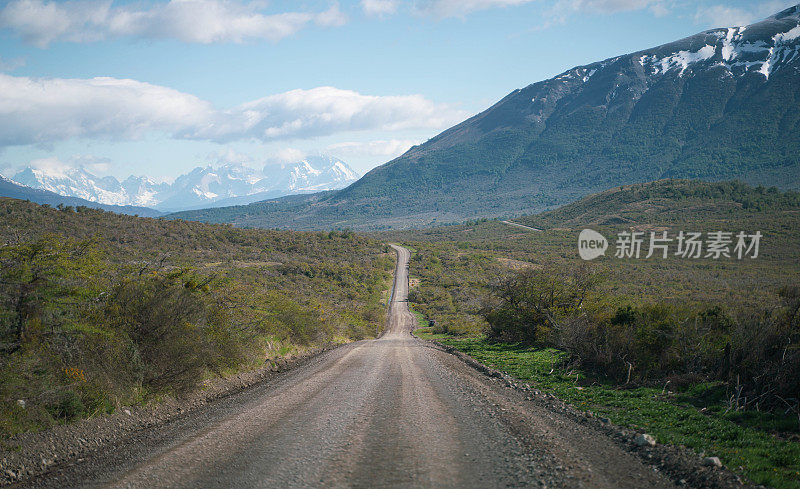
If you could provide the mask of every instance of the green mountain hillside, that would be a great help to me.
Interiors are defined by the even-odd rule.
[[[633,297],[649,301],[764,304],[773,299],[777,290],[800,272],[800,263],[795,259],[800,249],[800,193],[793,191],[782,192],[774,188],[753,187],[736,182],[709,182],[681,180],[664,180],[656,182],[619,187],[586,197],[574,203],[536,215],[518,218],[513,221],[536,228],[539,232],[526,230],[495,220],[478,220],[463,224],[376,233],[381,239],[406,243],[417,250],[423,247],[443,248],[436,256],[460,269],[458,277],[443,278],[454,301],[464,300],[475,310],[481,308],[481,301],[472,296],[472,286],[486,286],[505,274],[521,267],[571,267],[583,262],[578,255],[577,241],[580,231],[587,227],[598,231],[611,241],[606,255],[591,262],[591,266],[602,270],[609,297]],[[673,255],[668,258],[632,259],[614,258],[614,240],[618,233],[632,229],[646,233],[667,231],[673,239],[679,232],[761,232],[763,236],[758,259],[684,259]],[[477,253],[499,258],[485,262],[473,261],[465,255]],[[435,275],[441,271],[433,268],[425,272]]]
[[[605,226],[668,225],[733,221],[740,219],[755,221],[768,216],[774,217],[785,214],[789,216],[800,214],[800,193],[795,191],[781,192],[775,187],[752,187],[739,182],[723,182],[711,183],[689,180],[662,180],[656,182],[618,187],[593,195],[551,211],[515,219],[519,223],[536,228],[545,229],[557,227],[566,228],[576,228],[590,226]]]

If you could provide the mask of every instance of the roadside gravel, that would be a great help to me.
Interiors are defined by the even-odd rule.
[[[170,397],[159,403],[140,406],[128,406],[117,410],[114,414],[87,419],[64,425],[55,426],[45,431],[33,433],[24,433],[2,441],[0,445],[0,486],[28,480],[46,473],[54,467],[80,463],[102,451],[113,450],[115,446],[124,445],[142,431],[155,430],[166,424],[195,414],[197,410],[216,401],[255,386],[276,379],[281,373],[307,364],[319,355],[334,348],[330,347],[312,350],[302,355],[272,361],[264,368],[240,373],[229,377],[213,379],[205,382],[202,388],[183,398]]]

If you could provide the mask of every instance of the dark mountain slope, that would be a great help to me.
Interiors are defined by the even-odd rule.
[[[371,172],[344,190],[329,195],[310,198],[304,207],[293,201],[293,218],[281,212],[286,203],[264,203],[212,213],[201,211],[182,215],[187,218],[227,221],[252,226],[335,227],[351,226],[361,228],[400,227],[461,220],[479,216],[500,216],[537,212],[610,187],[665,178],[740,179],[750,183],[800,189],[800,5],[751,26],[710,30],[676,42],[572,69],[558,76],[515,91],[490,108]]]

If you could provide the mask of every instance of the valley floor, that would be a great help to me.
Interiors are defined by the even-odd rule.
[[[405,248],[395,247],[399,257],[388,328],[381,338],[353,343],[319,355],[306,364],[255,387],[213,403],[188,416],[157,429],[143,431],[122,445],[55,467],[41,477],[23,482],[30,487],[520,487],[674,487],[670,480],[621,447],[602,432],[530,401],[524,391],[514,390],[474,370],[449,353],[410,335],[417,322],[407,307],[409,253]]]

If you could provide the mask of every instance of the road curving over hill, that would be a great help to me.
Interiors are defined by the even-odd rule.
[[[350,487],[566,487],[608,488],[675,487],[670,481],[615,444],[602,434],[524,399],[524,394],[507,388],[464,364],[461,360],[411,335],[416,320],[407,307],[409,250],[393,244],[398,256],[394,287],[386,332],[378,339],[358,342],[321,354],[308,363],[264,383],[215,402],[179,420],[139,435],[125,444],[27,482],[33,487],[183,487],[187,488]]]

